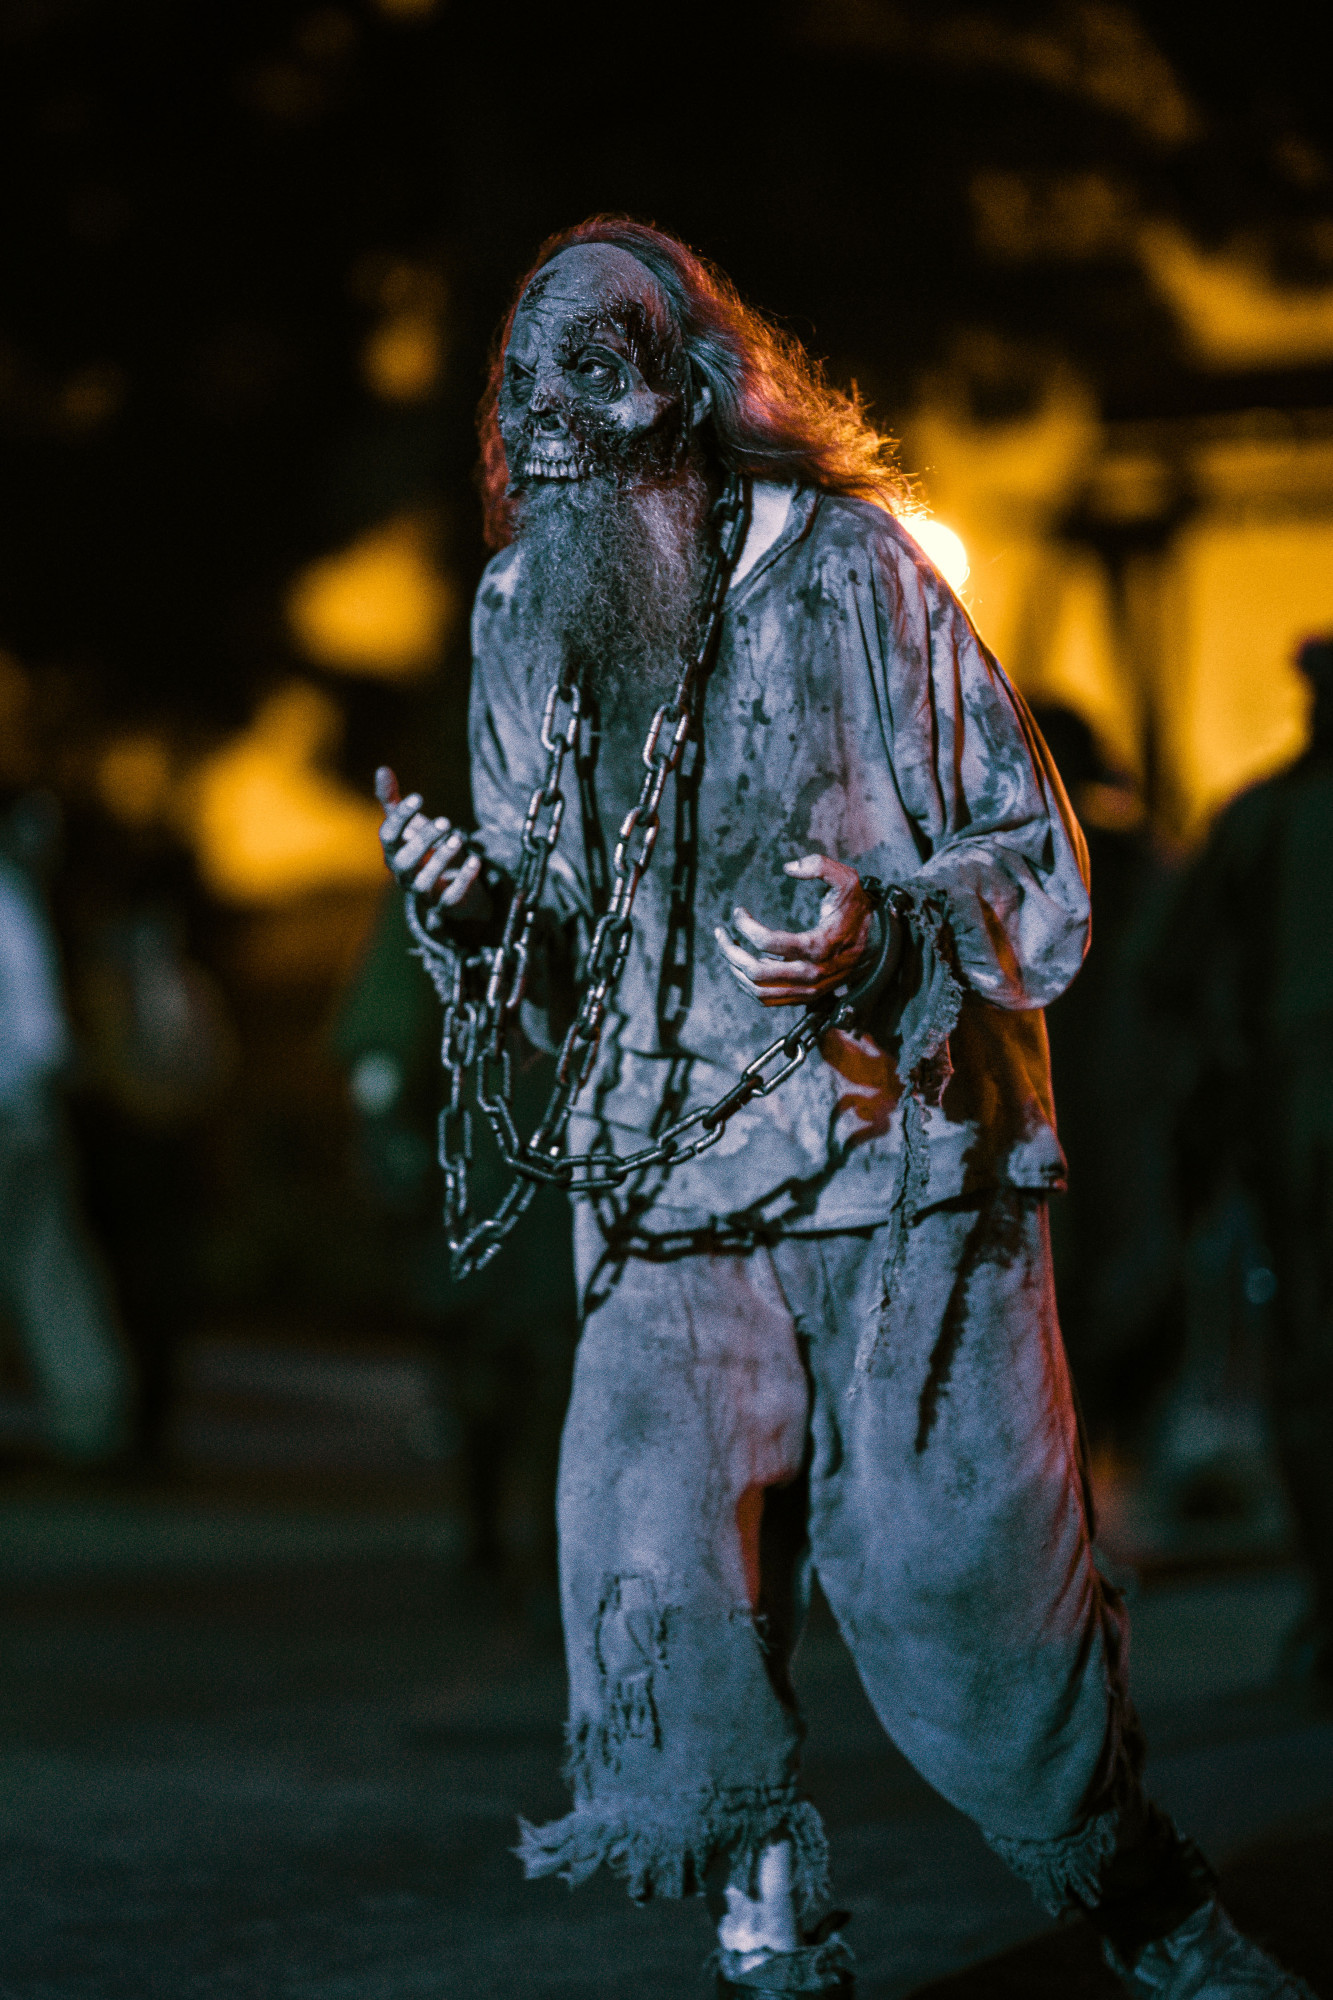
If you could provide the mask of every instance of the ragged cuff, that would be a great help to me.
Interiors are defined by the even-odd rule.
[[[897,1044],[896,1069],[904,1087],[927,1105],[939,1105],[953,1071],[948,1041],[958,1019],[965,989],[957,973],[946,897],[939,891],[920,892],[901,884],[888,891],[887,903],[904,926],[904,944],[899,969],[885,1007],[886,1023]]]
[[[631,1898],[638,1902],[700,1893],[707,1873],[716,1862],[747,1863],[756,1871],[760,1854],[777,1839],[789,1839],[793,1853],[793,1886],[799,1911],[810,1912],[828,1903],[828,1843],[818,1810],[787,1789],[712,1788],[689,1799],[648,1796],[581,1802],[565,1817],[538,1827],[520,1819],[520,1842],[515,1850],[529,1878],[556,1874],[574,1888],[605,1864],[626,1880]]]
[[[1091,1909],[1101,1900],[1103,1875],[1117,1844],[1121,1815],[1113,1809],[1100,1813],[1069,1834],[1045,1840],[1005,1836],[983,1831],[988,1845],[1020,1879],[1027,1883],[1038,1903],[1053,1917],[1074,1909]]]

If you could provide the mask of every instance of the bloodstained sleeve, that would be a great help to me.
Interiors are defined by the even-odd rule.
[[[921,1084],[941,1056],[947,1069],[947,1040],[966,988],[1005,1010],[1040,1009],[1063,992],[1081,965],[1091,929],[1086,846],[1054,765],[1025,704],[979,638],[957,599],[905,535],[896,528],[873,580],[879,661],[893,775],[922,857],[915,873],[897,885],[909,935],[897,1064],[905,1081]]]

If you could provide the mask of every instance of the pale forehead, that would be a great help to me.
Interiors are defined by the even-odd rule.
[[[563,320],[594,315],[631,299],[642,305],[653,318],[669,319],[669,307],[662,289],[650,272],[631,253],[617,245],[597,243],[571,246],[557,255],[537,273],[524,294],[515,319],[515,332],[539,319]]]

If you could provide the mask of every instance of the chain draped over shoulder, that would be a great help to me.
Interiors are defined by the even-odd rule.
[[[514,1122],[511,1062],[505,1038],[525,993],[538,910],[566,808],[561,782],[566,759],[576,748],[582,716],[581,685],[566,673],[551,686],[539,734],[546,761],[542,781],[532,793],[522,827],[519,864],[499,946],[469,954],[437,930],[415,891],[407,894],[407,923],[445,1009],[442,1054],[449,1095],[440,1120],[440,1159],[444,1174],[446,1231],[456,1280],[481,1269],[495,1257],[541,1183],[553,1184],[571,1193],[605,1193],[645,1170],[680,1165],[718,1144],[730,1120],[756,1097],[768,1095],[799,1068],[830,1028],[850,1028],[877,996],[889,966],[893,927],[886,914],[893,897],[876,878],[862,878],[879,918],[877,943],[862,974],[838,993],[807,1009],[798,1023],[755,1056],[723,1096],[679,1119],[650,1144],[625,1157],[567,1153],[565,1143],[572,1106],[596,1065],[603,1027],[630,949],[635,898],[656,846],[665,784],[680,764],[691,727],[695,695],[717,646],[729,582],[741,552],[750,518],[749,480],[734,475],[713,509],[714,545],[706,584],[704,639],[682,669],[671,698],[652,716],[641,756],[646,771],[638,799],[621,824],[613,861],[614,886],[591,935],[584,991],[558,1054],[555,1082],[543,1116],[529,1138],[523,1140]],[[473,1125],[465,1100],[468,1075],[512,1181],[491,1215],[474,1219],[468,1187]]]

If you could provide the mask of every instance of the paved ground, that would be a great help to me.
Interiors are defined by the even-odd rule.
[[[503,1995],[519,2000],[669,2000],[701,1993],[707,1928],[698,1905],[631,1909],[615,1885],[523,1885],[508,1852],[516,1812],[556,1813],[562,1677],[549,1605],[512,1605],[464,1584],[442,1559],[449,1540],[428,1517],[215,1513],[159,1503],[12,1501],[0,1510],[0,1994],[6,2000],[406,2000]],[[1300,1577],[1280,1569],[1147,1592],[1137,1610],[1136,1679],[1154,1736],[1158,1795],[1224,1860],[1236,1908],[1333,1996],[1326,1884],[1333,1879],[1333,1726],[1273,1681],[1282,1634],[1301,1606]],[[1051,1930],[968,1825],[932,1795],[878,1733],[835,1633],[818,1619],[804,1647],[800,1675],[812,1722],[809,1785],[831,1825],[841,1900],[851,1905],[867,2000],[927,1991],[940,1996],[1071,1996],[1109,1991],[1080,1929]]]

